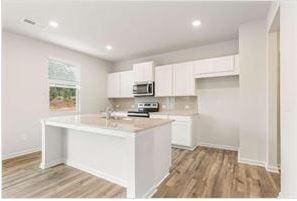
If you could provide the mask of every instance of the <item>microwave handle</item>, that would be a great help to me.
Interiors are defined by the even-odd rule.
[[[147,93],[149,93],[150,84],[147,84]]]

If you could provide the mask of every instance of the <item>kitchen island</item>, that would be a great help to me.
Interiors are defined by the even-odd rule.
[[[41,121],[42,125],[42,159],[40,167],[44,169],[63,163],[76,168],[90,173],[127,188],[127,198],[139,198],[150,197],[155,192],[156,188],[169,173],[169,169],[171,165],[171,124],[173,120],[165,119],[156,119],[129,117],[113,117],[106,119],[104,115],[99,114],[95,115],[78,115],[48,118]]]

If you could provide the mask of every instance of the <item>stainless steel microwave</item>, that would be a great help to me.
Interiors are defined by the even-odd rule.
[[[135,97],[146,96],[154,96],[154,82],[150,81],[146,82],[138,82],[133,85],[133,94]]]

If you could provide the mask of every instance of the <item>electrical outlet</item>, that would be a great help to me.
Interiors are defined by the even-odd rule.
[[[135,105],[133,104],[132,103],[131,108],[135,108]]]
[[[166,109],[166,105],[162,105],[162,108],[165,109]]]
[[[121,106],[117,105],[116,104],[116,108],[119,108]]]
[[[189,105],[185,105],[184,108],[185,109],[189,109],[190,108]]]

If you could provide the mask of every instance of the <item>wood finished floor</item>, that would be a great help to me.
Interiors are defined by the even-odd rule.
[[[153,197],[161,198],[166,197],[182,197],[186,198],[197,197],[278,197],[279,188],[279,174],[269,173],[262,167],[246,165],[237,163],[237,152],[202,147],[198,147],[193,151],[172,148],[172,167],[169,175],[158,188]],[[59,165],[49,169],[43,170],[38,167],[40,162],[40,152],[3,161],[2,184],[2,198],[60,198],[64,197],[71,198],[89,198],[106,197],[121,198],[126,196],[126,189],[120,186],[99,178],[87,173],[65,165]]]

